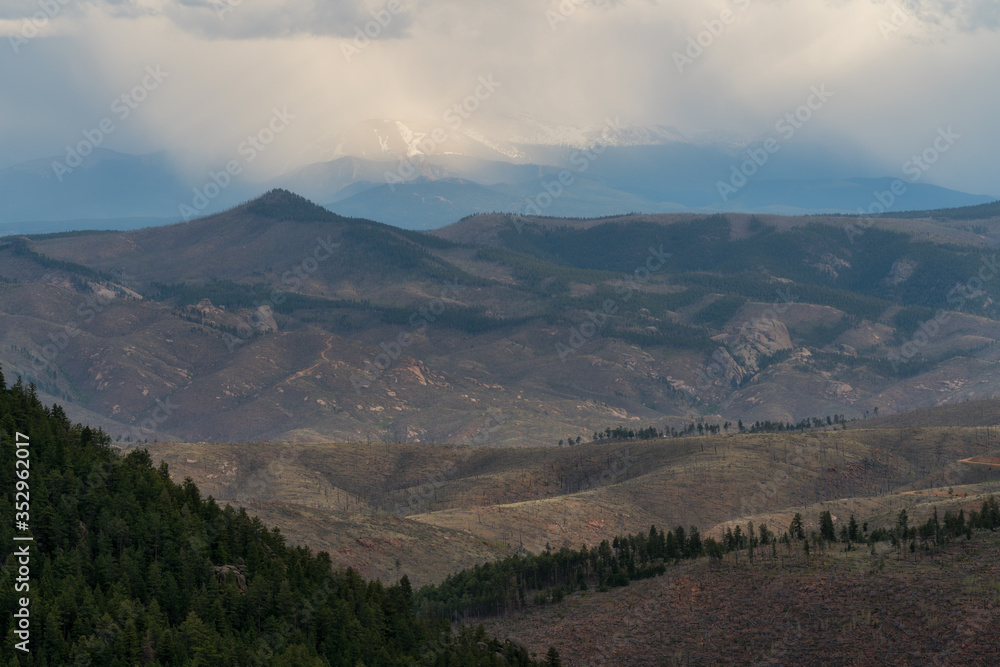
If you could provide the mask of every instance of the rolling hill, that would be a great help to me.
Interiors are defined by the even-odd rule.
[[[830,428],[807,433],[706,436],[588,444],[566,447],[509,448],[476,441],[469,445],[370,443],[157,443],[149,446],[154,459],[166,461],[177,480],[191,476],[206,493],[269,518],[297,541],[330,551],[337,561],[368,576],[398,576],[396,562],[408,564],[407,574],[416,582],[435,581],[454,569],[522,550],[538,553],[546,548],[577,547],[656,526],[697,525],[706,536],[720,536],[724,528],[749,519],[783,529],[797,511],[810,518],[829,508],[840,517],[850,512],[879,521],[890,521],[901,508],[922,515],[935,503],[957,502],[964,492],[977,498],[997,489],[1000,469],[962,461],[970,458],[997,455],[1000,402],[986,401],[993,427],[903,426],[867,428],[869,420],[856,421],[849,429]],[[941,409],[906,413],[913,420],[935,423]],[[953,489],[942,501],[934,489]]]

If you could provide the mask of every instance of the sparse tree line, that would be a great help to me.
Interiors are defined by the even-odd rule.
[[[801,515],[796,512],[788,529],[781,537],[779,541],[789,546],[794,541],[802,542],[804,553],[836,543],[845,544],[845,550],[851,550],[862,544],[873,547],[876,542],[889,542],[899,551],[907,548],[914,554],[918,549],[929,551],[934,547],[944,546],[959,538],[970,539],[976,531],[995,531],[1000,529],[1000,505],[993,495],[983,500],[980,510],[971,510],[967,517],[964,508],[956,512],[949,510],[940,519],[937,509],[923,523],[911,526],[908,511],[904,508],[898,512],[895,526],[877,528],[869,532],[867,523],[860,524],[852,513],[848,521],[837,527],[830,511],[822,511],[819,516],[819,528],[806,534]]]
[[[910,526],[906,509],[899,511],[895,527],[870,530],[867,523],[860,523],[853,514],[838,527],[829,511],[820,512],[818,529],[807,532],[800,512],[795,514],[787,530],[778,534],[765,523],[728,526],[719,540],[712,537],[703,540],[696,526],[664,531],[651,526],[648,533],[638,533],[603,541],[595,547],[582,546],[578,551],[564,547],[554,552],[549,546],[540,554],[516,554],[496,562],[483,564],[451,575],[438,585],[423,587],[416,596],[416,607],[423,616],[452,618],[456,622],[514,613],[530,607],[560,602],[566,595],[594,587],[599,593],[634,581],[664,574],[668,566],[707,555],[714,566],[731,554],[737,563],[741,559],[777,558],[779,545],[791,554],[794,544],[800,544],[807,557],[834,544],[842,544],[848,552],[864,544],[873,549],[876,542],[891,542],[898,550],[927,551],[960,538],[971,539],[974,532],[1000,530],[1000,506],[994,496],[984,499],[981,510],[948,512],[939,520],[937,510],[922,524]]]
[[[857,421],[857,419],[848,420],[843,414],[836,414],[831,416],[806,418],[796,423],[775,421],[757,421],[747,427],[740,419],[735,426],[727,420],[722,423],[692,422],[680,429],[675,427],[660,429],[652,425],[638,430],[620,426],[608,427],[603,431],[594,431],[591,437],[591,442],[613,442],[667,438],[716,435],[723,433],[737,432],[741,434],[753,434],[791,432],[827,428],[847,428],[847,423]],[[571,437],[558,441],[558,446],[580,444],[582,436]],[[875,407],[875,416],[879,410]]]

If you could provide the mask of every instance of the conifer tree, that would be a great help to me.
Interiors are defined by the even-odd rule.
[[[828,511],[824,511],[820,513],[820,535],[825,540],[831,542],[836,540],[836,534],[831,513]]]

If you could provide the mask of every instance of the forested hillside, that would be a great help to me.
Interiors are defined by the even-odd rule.
[[[171,481],[165,463],[156,468],[145,449],[120,456],[105,433],[70,423],[60,406],[43,407],[33,388],[18,382],[8,389],[0,375],[0,468],[5,492],[0,499],[0,540],[6,547],[0,596],[3,665],[11,666],[116,665],[346,665],[536,665],[524,650],[508,642],[503,645],[468,627],[453,635],[448,621],[415,615],[407,577],[392,585],[363,579],[352,570],[332,570],[329,555],[287,545],[278,529],[268,530],[258,519],[204,497],[190,479],[179,485]],[[15,530],[14,483],[15,459],[29,462],[22,489],[29,489],[29,531]],[[25,559],[14,552],[28,543],[28,579],[14,585]],[[17,456],[15,443],[25,440],[27,435],[29,456]],[[29,599],[27,622],[14,617]],[[34,537],[32,542],[14,542],[14,535]]]

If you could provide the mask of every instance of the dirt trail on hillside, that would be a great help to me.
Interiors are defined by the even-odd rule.
[[[332,342],[333,336],[329,336],[325,341],[326,349],[321,352],[320,355],[323,361],[319,362],[304,370],[298,372],[285,380],[286,384],[290,384],[292,381],[310,374],[315,369],[325,363],[333,363],[325,356],[332,348]]]
[[[900,495],[919,495],[932,497],[949,498],[962,498],[962,496],[958,494],[950,494],[946,491],[934,490],[915,490],[913,491],[906,491],[901,493]]]
[[[1000,467],[1000,457],[991,457],[975,456],[958,461],[961,463],[966,463],[978,465],[983,465],[995,467]]]

